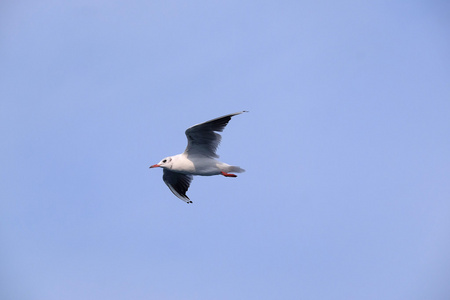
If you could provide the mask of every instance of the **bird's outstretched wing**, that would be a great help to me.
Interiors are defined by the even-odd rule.
[[[221,139],[221,135],[215,132],[222,132],[232,117],[236,115],[240,114],[247,111],[244,111],[235,113],[216,118],[206,122],[195,125],[189,128],[185,132],[188,140],[188,144],[186,148],[184,153],[188,155],[197,155],[210,157],[217,158],[216,150],[220,143]]]
[[[187,191],[194,176],[180,173],[173,172],[167,169],[163,169],[163,180],[172,192],[176,196],[187,203],[193,203],[186,194]]]

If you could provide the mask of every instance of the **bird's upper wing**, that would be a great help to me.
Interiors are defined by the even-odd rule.
[[[180,173],[173,172],[167,169],[163,169],[163,180],[172,192],[176,196],[187,203],[192,203],[186,194],[187,191],[194,176]]]
[[[210,157],[218,157],[216,150],[221,140],[221,135],[214,131],[222,132],[225,127],[233,116],[240,114],[247,111],[243,111],[216,118],[206,122],[195,125],[189,128],[185,132],[188,140],[188,144],[184,152],[189,155],[200,155]]]

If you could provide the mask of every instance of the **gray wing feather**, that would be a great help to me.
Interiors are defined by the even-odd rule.
[[[215,132],[222,132],[232,117],[236,115],[240,114],[247,111],[243,111],[216,118],[206,122],[195,125],[187,129],[185,133],[188,140],[188,144],[185,153],[189,155],[198,155],[216,158],[218,157],[216,151],[220,143],[221,139],[221,135]]]
[[[163,169],[163,180],[175,196],[176,196],[187,203],[192,203],[186,194],[187,191],[194,176],[173,172],[167,169]]]

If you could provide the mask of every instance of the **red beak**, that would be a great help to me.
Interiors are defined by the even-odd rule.
[[[150,168],[160,167],[160,165],[156,164],[149,167]]]

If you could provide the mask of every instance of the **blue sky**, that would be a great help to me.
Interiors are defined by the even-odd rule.
[[[87,1],[18,1],[3,1],[0,7],[0,129],[2,137],[0,179],[0,299],[83,299],[449,299],[450,264],[450,119],[450,59],[449,4],[444,1]],[[190,206],[175,197],[163,183],[161,170],[147,169],[164,157],[182,152],[186,145],[184,130],[194,124],[243,109],[251,112],[234,117],[224,132],[219,152],[222,160],[248,170],[236,178],[196,176],[187,195],[195,202]]]

